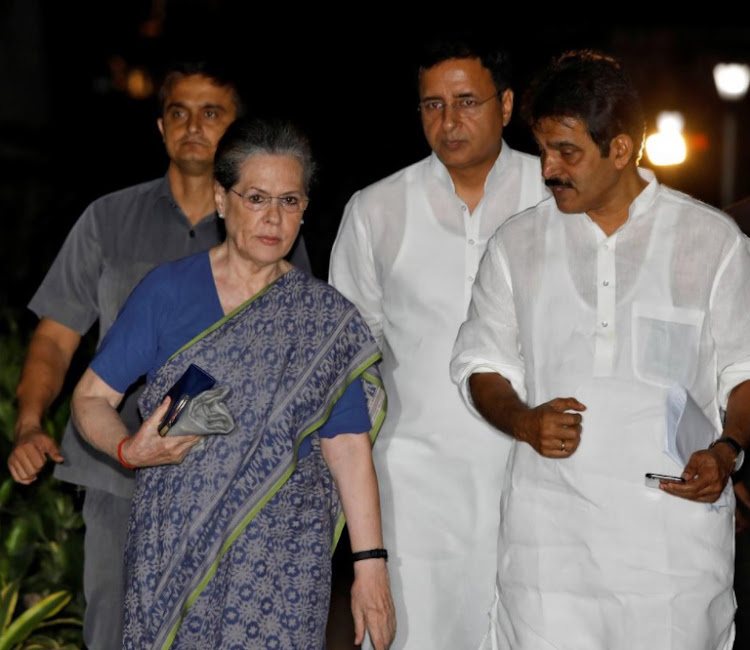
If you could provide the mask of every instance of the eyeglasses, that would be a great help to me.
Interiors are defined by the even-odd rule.
[[[451,102],[447,102],[437,99],[431,99],[420,102],[418,106],[418,110],[426,120],[433,120],[443,113],[447,107],[451,107],[455,113],[462,117],[475,117],[481,113],[481,108],[485,103],[498,96],[498,92],[489,97],[480,100],[470,96],[466,97],[461,97]]]
[[[275,199],[278,203],[284,212],[293,214],[301,212],[305,210],[309,203],[309,198],[292,194],[280,196],[272,196],[256,190],[244,195],[231,188],[228,189],[241,198],[243,206],[248,209],[254,211],[261,211],[270,207]]]

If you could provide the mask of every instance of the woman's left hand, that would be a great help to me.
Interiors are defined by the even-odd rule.
[[[359,645],[363,642],[366,629],[369,633],[370,639],[375,650],[388,650],[395,636],[396,630],[396,621],[395,610],[391,595],[386,561],[382,559],[368,559],[356,562],[354,566],[354,581],[351,592],[351,605],[355,628],[355,645]]]
[[[202,438],[196,435],[174,436],[161,437],[158,432],[158,424],[168,412],[170,399],[166,397],[150,416],[143,423],[137,432],[127,441],[123,445],[122,454],[125,461],[136,467],[145,467],[172,464],[178,464],[183,461],[185,457],[193,446]]]
[[[173,436],[161,437],[158,432],[158,424],[168,411],[170,398],[166,398],[144,422],[135,434],[131,435],[116,409],[124,396],[104,382],[91,368],[87,368],[74,391],[72,401],[72,414],[78,430],[88,442],[114,459],[119,459],[126,467],[135,468],[178,463],[182,461],[192,447],[200,440],[200,436]]]

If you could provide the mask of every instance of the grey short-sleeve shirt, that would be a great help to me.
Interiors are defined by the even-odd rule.
[[[131,291],[147,272],[162,262],[174,260],[215,246],[223,240],[223,225],[214,212],[192,226],[174,199],[166,175],[159,179],[137,185],[103,196],[89,205],[73,227],[47,274],[28,306],[38,316],[52,319],[83,335],[99,319],[98,343],[102,340]],[[61,448],[65,462],[56,466],[54,475],[61,480],[107,491],[127,499],[133,492],[133,472],[123,468],[114,460],[89,445],[68,421]],[[120,410],[126,425],[133,432],[141,424],[136,404],[141,387],[126,395]],[[306,271],[311,272],[304,245],[301,241],[290,261]]]

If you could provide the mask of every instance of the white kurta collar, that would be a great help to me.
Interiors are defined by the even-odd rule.
[[[646,212],[656,199],[660,186],[653,171],[639,167],[637,170],[640,177],[649,184],[639,194],[631,204],[629,210],[629,217],[628,221],[635,219]]]
[[[653,171],[638,166],[637,171],[641,179],[648,183],[646,187],[639,193],[629,206],[628,213],[628,218],[609,238],[614,238],[625,229],[633,222],[639,219],[646,214],[658,196],[660,189],[660,185]],[[597,224],[585,213],[580,213],[580,217],[596,232],[597,241],[602,241],[608,238]]]
[[[489,173],[485,181],[485,193],[488,187],[492,187],[498,184],[495,179],[500,177],[504,173],[503,171],[510,163],[513,153],[511,148],[503,140],[500,153]],[[429,166],[431,175],[441,183],[451,188],[451,192],[455,193],[455,187],[452,179],[447,169],[437,156],[433,150],[430,156]]]
[[[488,174],[485,183],[485,193],[490,188],[502,185],[496,181],[506,174],[506,170],[511,164],[511,159],[513,155],[513,151],[503,139],[500,153],[495,163]]]

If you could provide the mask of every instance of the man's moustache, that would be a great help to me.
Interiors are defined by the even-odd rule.
[[[572,183],[564,181],[560,179],[556,178],[552,178],[544,180],[546,187],[554,187],[573,188]]]

